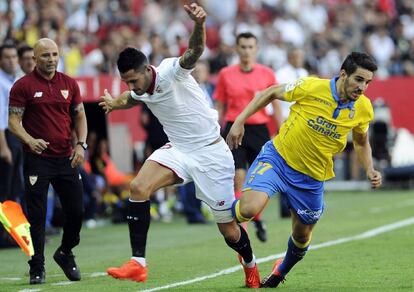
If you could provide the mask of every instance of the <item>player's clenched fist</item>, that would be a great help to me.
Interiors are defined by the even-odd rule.
[[[382,177],[380,172],[375,170],[371,170],[367,172],[367,176],[368,178],[371,182],[371,187],[375,189],[376,188],[380,187],[382,183]]]
[[[201,24],[205,22],[207,15],[205,11],[202,7],[195,3],[193,3],[189,5],[184,5],[184,8],[187,13],[192,20],[197,23]]]
[[[101,96],[102,101],[99,104],[105,112],[106,114],[110,113],[113,109],[113,99],[112,97],[107,90],[106,88],[104,91],[104,96]]]

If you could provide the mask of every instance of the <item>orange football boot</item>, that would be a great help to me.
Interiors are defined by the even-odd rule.
[[[244,265],[242,257],[239,254],[238,256],[239,262],[242,264],[245,275],[245,286],[249,288],[260,288],[260,276],[256,262],[255,265],[253,268],[249,268]]]
[[[132,259],[131,259],[120,267],[112,267],[107,269],[107,273],[114,278],[118,279],[129,280],[139,282],[145,282],[147,278],[147,267],[142,266],[141,264],[136,261]]]

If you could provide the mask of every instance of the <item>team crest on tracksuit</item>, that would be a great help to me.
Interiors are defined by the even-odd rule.
[[[355,114],[355,109],[351,109],[349,114],[349,118],[352,119],[354,118]]]
[[[32,186],[37,182],[38,176],[36,175],[31,175],[33,176],[29,176],[29,181]]]
[[[64,98],[67,99],[69,95],[69,90],[61,90],[61,93]]]

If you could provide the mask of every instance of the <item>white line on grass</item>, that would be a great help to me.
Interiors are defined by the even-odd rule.
[[[50,284],[53,286],[64,286],[71,285],[75,282],[69,281],[63,281],[54,283]]]
[[[400,228],[410,225],[414,224],[414,217],[412,217],[407,219],[373,229],[369,230],[358,235],[347,237],[342,238],[318,244],[313,245],[309,248],[313,250],[336,245],[348,242],[370,238],[378,235],[384,233]],[[194,283],[199,282],[213,278],[223,275],[230,274],[242,269],[242,265],[238,265],[230,268],[219,271],[219,272],[204,276],[202,276],[192,279],[186,281],[178,282],[162,286],[140,291],[145,292],[149,292],[156,291],[187,285]],[[263,258],[257,259],[257,263],[262,263],[274,260],[285,255],[285,252],[277,254],[271,255]]]

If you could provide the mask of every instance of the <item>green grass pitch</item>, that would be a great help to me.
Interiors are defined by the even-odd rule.
[[[83,277],[80,282],[69,282],[53,260],[52,255],[59,243],[60,236],[52,238],[46,245],[46,283],[42,285],[28,285],[28,258],[19,249],[0,249],[0,291],[100,291],[129,291],[156,290],[160,287],[180,283],[165,290],[182,291],[246,291],[242,269],[231,270],[218,276],[214,274],[233,267],[239,267],[235,253],[226,246],[214,224],[204,225],[187,225],[182,217],[176,217],[172,223],[151,222],[147,248],[147,259],[149,267],[149,277],[146,283],[138,283],[113,279],[103,274],[107,267],[121,264],[130,258],[130,251],[127,224],[110,225],[93,229],[82,229],[81,243],[74,251]],[[287,281],[277,288],[282,291],[414,291],[414,223],[414,191],[384,191],[367,192],[327,192],[325,197],[326,207],[325,212],[315,229],[312,244],[316,248],[309,251],[305,259],[296,266],[287,277]],[[255,255],[259,259],[284,252],[290,231],[290,219],[279,219],[278,201],[274,198],[264,214],[269,234],[269,241],[263,244],[257,240],[252,231],[250,236]],[[392,228],[374,236],[361,238],[353,237],[374,229],[412,218],[412,222],[398,228]],[[259,268],[262,278],[270,272],[273,260],[259,263]],[[325,246],[319,245],[332,241],[347,237],[346,242]],[[204,280],[182,285],[182,283],[199,277]],[[253,231],[253,225],[249,225],[249,229]],[[212,278],[204,278],[212,274]]]

